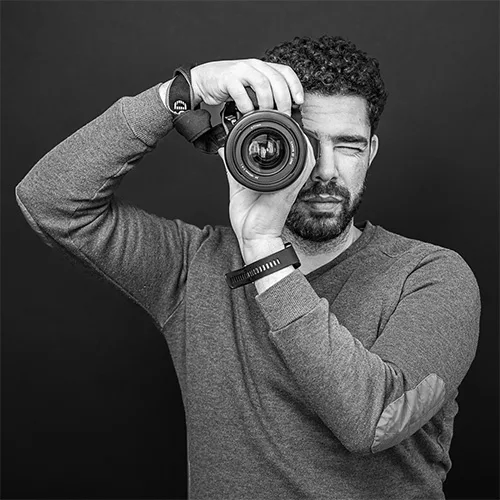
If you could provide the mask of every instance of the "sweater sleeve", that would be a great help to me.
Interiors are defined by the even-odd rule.
[[[204,230],[177,220],[168,220],[146,212],[115,197],[114,193],[123,177],[172,129],[172,118],[159,97],[159,84],[134,97],[123,97],[101,115],[70,136],[44,156],[28,173],[16,188],[16,199],[27,221],[48,245],[57,247],[103,276],[145,309],[160,328],[183,300],[188,264],[206,236],[208,227]]]
[[[432,252],[422,259],[406,279],[397,307],[369,351],[338,320],[326,299],[318,296],[299,269],[255,297],[270,326],[269,335],[312,408],[346,448],[353,452],[364,454],[379,452],[397,444],[415,432],[438,412],[446,400],[446,395],[452,395],[466,374],[475,355],[479,332],[480,296],[476,280],[471,270],[457,253],[443,249]]]

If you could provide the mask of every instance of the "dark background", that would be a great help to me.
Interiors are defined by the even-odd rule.
[[[462,384],[451,452],[453,466],[444,487],[449,498],[498,498],[498,74],[498,2],[489,2],[87,2],[1,2],[2,319],[2,498],[183,498],[186,493],[185,427],[181,398],[166,343],[144,312],[108,284],[88,274],[42,243],[24,220],[15,202],[14,187],[42,155],[124,95],[134,95],[170,77],[174,69],[183,63],[262,56],[264,49],[297,35],[341,34],[379,59],[390,96],[379,130],[381,147],[369,174],[367,192],[357,220],[369,219],[391,231],[454,249],[464,257],[473,270],[481,287],[483,308],[480,343],[473,366]],[[228,224],[226,175],[218,157],[203,156],[173,133],[125,179],[119,194],[155,213],[200,225]]]

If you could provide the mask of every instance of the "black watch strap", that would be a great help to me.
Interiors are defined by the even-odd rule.
[[[278,252],[256,261],[238,270],[230,272],[225,275],[229,288],[234,289],[246,285],[291,265],[295,268],[300,267],[301,263],[291,243],[286,243],[284,249]]]

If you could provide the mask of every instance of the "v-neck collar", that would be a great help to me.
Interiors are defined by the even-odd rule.
[[[356,223],[356,227],[362,231],[362,232],[358,239],[354,242],[343,252],[328,262],[304,276],[310,281],[323,274],[324,272],[329,270],[354,254],[366,246],[372,239],[377,231],[377,226],[372,225],[369,220],[361,222],[358,226]]]

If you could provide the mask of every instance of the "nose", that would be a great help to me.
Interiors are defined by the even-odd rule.
[[[310,177],[313,182],[319,182],[328,183],[330,180],[338,178],[339,174],[332,147],[320,141],[318,148],[319,155]]]

